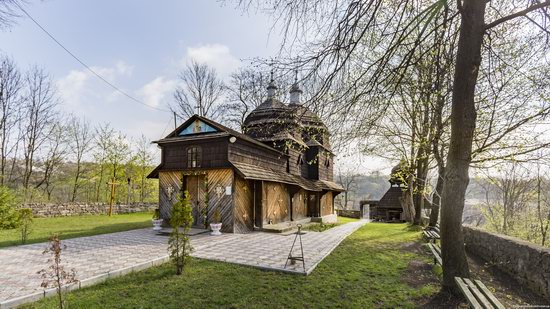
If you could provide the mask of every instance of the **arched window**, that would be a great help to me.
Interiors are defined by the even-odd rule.
[[[202,151],[200,147],[196,146],[192,146],[187,149],[187,167],[190,168],[200,167],[201,165]]]

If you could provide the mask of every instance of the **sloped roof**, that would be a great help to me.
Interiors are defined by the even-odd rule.
[[[285,154],[278,150],[263,143],[247,135],[234,130],[207,118],[198,115],[194,115],[174,130],[164,138],[160,140],[152,142],[159,144],[172,142],[176,142],[194,139],[207,138],[218,137],[226,135],[227,136],[231,135],[246,141],[278,153],[283,155]],[[178,133],[185,128],[195,120],[198,119],[208,124],[221,132],[205,133],[193,134],[195,135],[178,136]]]
[[[269,168],[245,163],[241,162],[230,162],[239,173],[246,179],[260,180],[278,182],[290,184],[296,184],[292,177],[291,177],[285,173],[273,170]]]
[[[402,209],[401,201],[400,200],[403,192],[401,187],[397,186],[391,186],[388,190],[380,200],[377,206],[380,208],[387,208]]]
[[[298,186],[306,190],[319,192],[324,190],[327,191],[336,191],[340,192],[345,191],[343,187],[336,183],[328,181],[307,179],[303,177],[273,170],[269,168],[240,162],[231,162],[235,169],[246,179],[259,180],[284,183]]]

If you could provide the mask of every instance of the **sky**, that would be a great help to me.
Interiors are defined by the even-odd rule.
[[[90,1],[48,0],[41,1],[29,0],[24,9],[70,51],[109,82],[147,105],[166,110],[172,101],[178,74],[191,59],[213,66],[222,77],[227,78],[229,74],[255,57],[268,58],[277,54],[280,41],[279,33],[272,28],[273,20],[261,12],[244,12],[236,8],[233,1],[221,2],[213,0],[165,0],[161,1],[99,0]],[[136,138],[143,134],[152,141],[167,135],[173,127],[173,119],[170,113],[149,108],[133,101],[101,81],[68,54],[29,19],[23,16],[8,30],[0,31],[0,53],[12,57],[22,71],[36,64],[49,72],[57,87],[61,102],[61,108],[64,112],[86,117],[94,125],[107,122],[130,138]],[[381,161],[373,165],[371,159],[366,159],[372,163],[363,167],[364,171],[382,169]]]

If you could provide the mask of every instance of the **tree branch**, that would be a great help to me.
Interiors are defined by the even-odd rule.
[[[509,20],[513,19],[517,17],[524,16],[528,13],[538,9],[550,6],[550,0],[548,0],[541,3],[538,3],[531,6],[521,11],[505,16],[490,23],[485,26],[486,30],[494,27]]]

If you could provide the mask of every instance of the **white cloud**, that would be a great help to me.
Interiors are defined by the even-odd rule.
[[[231,52],[228,46],[220,44],[207,44],[187,48],[185,57],[181,61],[182,66],[188,64],[190,60],[194,60],[200,63],[205,63],[216,69],[219,74],[223,76],[227,76],[237,69],[241,64],[240,60],[235,57]]]
[[[82,98],[87,97],[96,97],[100,96],[97,85],[102,82],[91,72],[85,68],[81,70],[72,70],[65,76],[59,79],[56,84],[64,103],[70,106],[76,106],[82,103]],[[91,69],[107,81],[114,82],[119,77],[123,76],[128,77],[132,75],[133,71],[133,66],[128,65],[123,61],[119,61],[112,67],[91,66]],[[105,96],[110,97],[114,95],[111,93]],[[104,84],[102,89],[106,89]]]
[[[86,72],[75,70],[71,70],[69,74],[57,81],[57,87],[64,102],[71,105],[75,105],[80,103],[80,99],[84,92],[85,88],[85,84],[89,77],[89,76]]]
[[[145,103],[151,106],[156,107],[160,106],[163,101],[173,92],[177,84],[175,80],[166,79],[165,77],[161,76],[156,78],[142,87],[138,92],[138,93],[143,99]]]

